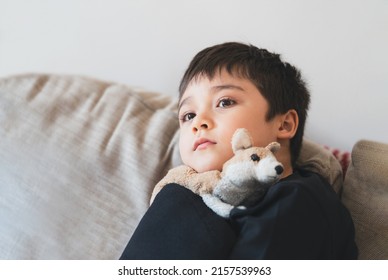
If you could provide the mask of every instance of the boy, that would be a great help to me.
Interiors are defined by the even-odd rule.
[[[163,188],[143,218],[122,255],[123,259],[343,259],[353,259],[357,257],[357,250],[354,240],[354,227],[350,216],[328,183],[317,174],[298,169],[295,163],[300,151],[310,96],[298,70],[288,63],[282,61],[278,55],[250,45],[232,42],[206,48],[194,57],[183,77],[179,89],[180,154],[184,163],[199,172],[211,170],[221,170],[224,162],[233,156],[230,139],[237,128],[246,128],[252,136],[255,146],[264,146],[274,141],[281,143],[281,149],[276,154],[277,159],[284,165],[282,180],[270,188],[262,200],[254,206],[245,210],[234,208],[229,219],[222,219],[207,208],[199,196],[176,184],[170,184]]]

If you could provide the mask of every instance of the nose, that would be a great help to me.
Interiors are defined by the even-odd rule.
[[[193,125],[192,129],[195,134],[197,132],[201,129],[208,129],[209,127],[209,125],[205,122],[204,122],[200,124]]]
[[[193,122],[192,131],[195,133],[199,131],[199,130],[203,130],[210,129],[212,126],[212,122],[210,118],[203,115],[198,115],[195,117],[195,121]]]
[[[281,165],[277,165],[275,168],[275,170],[278,176],[279,175],[282,173],[283,173],[284,169]]]

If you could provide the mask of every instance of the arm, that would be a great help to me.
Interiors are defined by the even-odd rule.
[[[270,188],[263,200],[256,206],[246,210],[234,209],[231,214],[232,224],[239,233],[237,242],[231,255],[231,259],[352,259],[358,255],[354,241],[354,227],[349,214],[329,185],[324,182],[315,174],[302,180],[286,180]]]
[[[125,249],[120,259],[155,259],[227,259],[233,247],[236,238],[235,233],[228,222],[216,214],[203,203],[202,198],[186,188],[176,184],[169,184],[161,190],[148,210],[143,217]]]

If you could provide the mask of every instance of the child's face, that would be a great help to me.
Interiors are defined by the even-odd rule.
[[[268,104],[257,88],[249,80],[230,75],[225,70],[211,80],[203,76],[190,82],[180,101],[179,115],[180,123],[180,153],[184,164],[192,167],[198,172],[213,170],[221,170],[224,163],[233,156],[231,141],[233,133],[239,128],[246,128],[251,133],[255,146],[265,146],[273,141],[277,141],[277,135],[279,123],[276,117],[272,120],[267,122],[265,117],[268,110]]]

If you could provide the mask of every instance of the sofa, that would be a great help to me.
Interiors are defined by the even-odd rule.
[[[148,207],[151,193],[154,186],[170,168],[181,164],[177,144],[178,137],[177,104],[175,99],[166,95],[112,82],[97,80],[92,77],[37,73],[0,77],[0,259],[96,259],[106,260],[119,258],[138,223]],[[345,166],[331,150],[304,138],[299,165],[319,173],[329,181],[350,211],[354,220],[360,259],[388,259],[388,144],[361,139],[354,145],[349,162]]]

